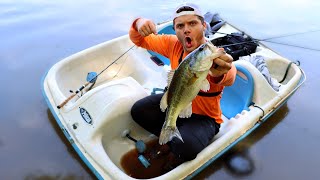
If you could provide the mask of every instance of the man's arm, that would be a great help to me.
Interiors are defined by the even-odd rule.
[[[178,41],[176,37],[172,35],[158,35],[157,33],[156,26],[153,21],[148,19],[142,18],[138,18],[133,22],[129,32],[129,36],[132,42],[138,46],[152,51],[157,52],[167,57],[169,57],[175,42]]]
[[[150,35],[151,34],[157,34],[156,28],[154,23],[150,20],[148,20],[143,18],[139,18],[135,20],[134,21],[129,31],[129,36],[132,42],[138,46],[143,46],[144,43],[146,43],[144,37],[146,37]]]

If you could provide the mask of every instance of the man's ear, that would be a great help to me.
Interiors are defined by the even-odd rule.
[[[203,23],[204,29],[206,29],[207,24],[206,24],[205,20]]]

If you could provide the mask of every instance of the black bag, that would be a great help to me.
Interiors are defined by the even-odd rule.
[[[232,56],[234,60],[234,61],[239,59],[240,56],[244,56],[249,55],[255,52],[258,45],[252,38],[242,33],[236,32],[237,33],[232,33],[227,35],[223,37],[217,38],[210,41],[214,44],[214,45],[219,47],[219,46],[224,48],[226,52]]]

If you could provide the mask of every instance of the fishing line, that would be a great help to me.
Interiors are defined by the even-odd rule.
[[[284,43],[272,41],[269,40],[276,39],[286,37],[298,35],[303,34],[315,32],[319,32],[320,30],[313,30],[309,31],[290,34],[287,34],[273,37],[262,39],[258,39],[249,37],[253,40],[249,41],[236,43],[226,45],[218,46],[221,47],[226,47],[233,46],[237,45],[244,44],[252,42],[257,42],[262,41],[272,43],[283,45],[295,47],[304,49],[316,51],[320,51],[320,49],[311,48],[302,46],[289,44],[288,43]],[[225,33],[216,31],[212,31],[212,32],[220,34],[235,36],[239,36],[241,35]],[[242,35],[246,34],[245,33],[241,31]]]
[[[295,47],[304,49],[316,51],[320,51],[320,49],[316,49],[302,46],[295,45],[284,43],[276,42],[263,39],[257,39],[251,38],[254,40],[242,42],[229,44],[220,46],[218,47],[223,47],[221,48],[232,46],[244,44],[253,42],[257,42],[262,41],[271,43],[283,45]]]
[[[111,66],[116,62],[129,51],[136,46],[134,45],[131,47],[126,51],[122,54],[115,60],[104,69],[98,74],[94,77],[91,79],[95,79],[96,78]]]
[[[285,37],[298,35],[303,34],[317,32],[319,32],[320,30],[311,30],[309,31],[301,32],[289,34],[286,34],[272,37],[263,39],[263,40],[267,40],[281,38]],[[229,33],[225,33],[216,31],[212,31],[212,32],[220,34],[229,35],[231,34]],[[245,32],[241,31],[239,31],[243,34],[247,34]],[[236,35],[235,35],[233,36],[238,36]]]
[[[91,83],[92,83],[96,80],[99,75],[100,75],[111,66],[115,63],[123,56],[129,51],[136,46],[134,45],[132,46],[126,51],[122,54],[115,60],[111,63],[104,69],[98,74],[91,78],[92,79],[87,82],[87,83],[83,85],[70,96],[64,101],[59,105],[56,107],[59,109],[62,107],[68,102],[75,96],[80,92],[87,86]]]
[[[288,46],[300,48],[310,50],[316,51],[320,51],[320,49],[316,49],[302,46],[290,44],[278,42],[270,41],[267,40],[263,40],[263,41],[271,43],[283,45]]]
[[[121,65],[118,71],[117,72],[112,78],[113,79],[117,76],[123,67],[123,66],[126,62],[129,56],[129,53],[128,55],[124,60],[124,61]]]
[[[219,47],[226,47],[231,46],[248,43],[253,42],[257,42],[262,41],[279,44],[289,46],[306,49],[316,51],[320,51],[320,49],[318,49],[310,48],[296,45],[286,44],[288,43],[283,43],[271,41],[269,40],[274,39],[281,38],[285,37],[292,36],[296,35],[309,33],[316,32],[320,31],[320,30],[311,30],[313,31],[309,31],[297,33],[282,35],[279,36],[262,39],[258,39],[252,38],[252,40],[250,41],[243,42],[230,44],[221,46]],[[99,76],[111,66],[115,63],[130,50],[136,46],[134,45],[131,47],[126,51],[122,54],[110,64],[99,73],[92,78],[87,83],[83,85],[77,90],[69,97],[63,102],[59,105],[56,107],[59,109],[62,107],[75,96],[91,83],[94,83],[96,80],[98,76]],[[229,35],[233,35],[231,34],[214,31],[211,31],[213,32],[221,34]],[[246,33],[242,32],[240,33],[244,34]],[[120,72],[118,71],[116,75]],[[232,36],[237,36],[235,35],[234,35]],[[120,70],[122,68],[121,66]]]

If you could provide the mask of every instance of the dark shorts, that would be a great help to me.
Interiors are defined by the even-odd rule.
[[[182,137],[184,142],[175,137],[168,144],[170,147],[172,152],[186,161],[196,158],[197,154],[203,150],[207,146],[208,146],[212,138],[219,132],[220,124],[216,123],[214,118],[206,116],[196,114],[192,114],[191,118],[177,118],[177,126],[180,133]],[[165,119],[166,113],[160,110],[160,101],[163,95],[164,94],[157,94],[148,96],[136,102],[133,106],[131,110],[131,115],[135,122],[154,135],[159,136]]]

